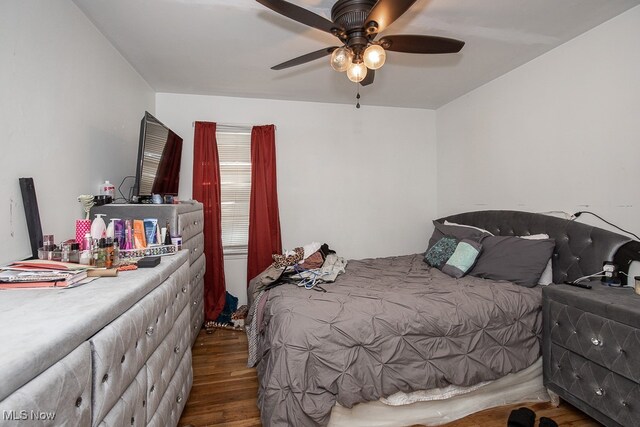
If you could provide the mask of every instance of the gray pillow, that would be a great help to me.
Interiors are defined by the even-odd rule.
[[[427,251],[437,242],[442,238],[446,236],[450,236],[460,240],[468,239],[479,243],[485,237],[491,236],[491,234],[474,228],[461,226],[445,225],[436,221],[433,221],[434,231],[429,241]]]
[[[555,239],[529,240],[511,236],[491,236],[482,239],[482,252],[476,264],[469,274],[478,277],[497,280],[507,280],[528,287],[536,286],[555,247]]]
[[[482,249],[482,245],[480,243],[467,239],[465,239],[459,242],[454,252],[442,268],[442,272],[456,278],[462,278],[474,265]]]

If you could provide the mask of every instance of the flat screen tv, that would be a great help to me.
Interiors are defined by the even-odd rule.
[[[182,150],[183,139],[148,112],[146,112],[141,122],[137,168],[133,194],[143,199],[153,194],[178,196],[180,166]]]

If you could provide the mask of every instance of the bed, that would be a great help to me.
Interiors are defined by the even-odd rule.
[[[416,423],[441,424],[491,406],[534,399],[545,400],[540,366],[542,323],[540,286],[516,284],[488,274],[488,278],[469,276],[454,278],[425,263],[422,254],[350,261],[345,272],[333,283],[325,285],[326,292],[315,292],[289,285],[274,286],[263,300],[262,331],[257,341],[259,388],[258,402],[264,426],[405,425]],[[553,283],[559,283],[598,271],[603,260],[611,259],[618,248],[630,240],[623,236],[583,224],[545,215],[513,211],[480,211],[451,216],[434,221],[437,231],[445,221],[478,227],[495,236],[527,236],[545,233],[550,239],[529,245],[547,245],[552,261]],[[407,405],[391,406],[399,398],[410,401],[427,400]],[[429,247],[437,240],[435,232]],[[519,263],[508,261],[510,268]]]

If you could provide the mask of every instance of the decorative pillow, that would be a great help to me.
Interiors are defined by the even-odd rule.
[[[442,238],[431,247],[425,254],[424,261],[431,266],[441,269],[442,267],[452,255],[455,251],[459,241],[455,238],[448,236]]]
[[[460,226],[446,225],[433,220],[434,231],[429,241],[427,251],[437,242],[442,238],[446,236],[453,237],[459,241],[466,239],[479,242],[485,237],[492,236],[492,234],[478,229],[466,226]]]
[[[459,242],[454,252],[443,267],[441,271],[453,277],[458,278],[463,277],[474,265],[479,255],[482,248],[482,244],[471,240],[465,239]]]
[[[537,284],[545,286],[553,283],[553,278],[552,261],[551,256],[548,261],[547,265],[540,278]],[[534,240],[549,239],[549,234],[533,234],[535,235],[521,236],[517,236],[524,239]]]
[[[555,246],[555,240],[551,239],[535,240],[530,240],[512,236],[492,236],[482,239],[482,253],[477,262],[469,274],[474,276],[497,280],[507,280],[523,286],[532,287],[536,286],[542,273],[546,266]]]

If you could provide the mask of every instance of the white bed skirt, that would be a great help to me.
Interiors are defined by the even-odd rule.
[[[515,374],[511,374],[482,386],[465,388],[458,387],[409,393],[397,393],[387,399],[391,404],[400,406],[392,406],[381,401],[368,402],[359,404],[350,409],[336,404],[332,410],[329,427],[393,427],[420,424],[435,426],[448,423],[488,408],[526,402],[548,402],[550,398],[543,384],[542,371],[542,356],[528,368]],[[402,402],[416,402],[403,404]],[[454,395],[454,397],[444,397]]]

